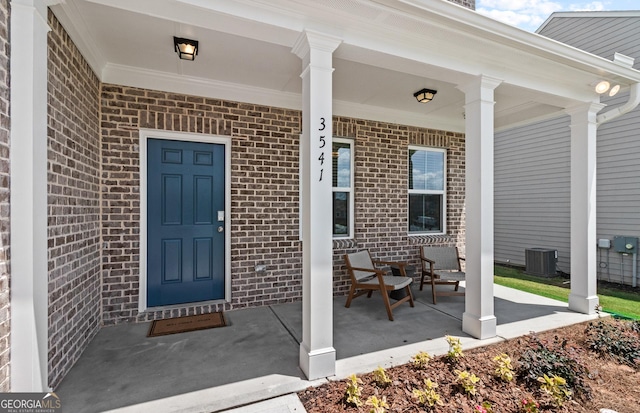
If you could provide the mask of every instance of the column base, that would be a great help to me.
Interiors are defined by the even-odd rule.
[[[597,295],[595,296],[584,297],[572,294],[569,294],[569,309],[573,311],[585,314],[595,314],[599,305],[599,299]]]
[[[305,344],[301,342],[299,357],[300,367],[308,380],[313,380],[333,376],[335,375],[336,367],[336,350],[332,347],[311,351],[307,348]]]
[[[478,317],[465,312],[463,315],[462,326],[462,330],[466,333],[478,339],[485,339],[492,338],[497,336],[497,320],[495,316]]]

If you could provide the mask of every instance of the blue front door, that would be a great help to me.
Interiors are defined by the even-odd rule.
[[[225,228],[224,217],[225,195],[225,168],[224,145],[156,139],[147,139],[147,278],[148,287],[147,296],[148,307],[212,300],[224,298],[225,284]]]

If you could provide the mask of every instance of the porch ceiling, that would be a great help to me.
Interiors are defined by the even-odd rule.
[[[341,38],[343,42],[334,55],[334,114],[464,132],[464,95],[457,87],[481,73],[505,81],[496,91],[496,127],[501,128],[554,114],[577,102],[596,99],[592,84],[602,78],[625,85],[640,81],[640,73],[547,39],[497,22],[443,0],[112,0],[68,0],[51,8],[103,82],[299,109],[301,105],[301,61],[290,51],[303,29],[317,30]],[[194,62],[179,60],[173,50],[173,35],[197,39],[200,43],[199,53]],[[438,90],[435,100],[425,105],[417,103],[412,93],[424,87]]]

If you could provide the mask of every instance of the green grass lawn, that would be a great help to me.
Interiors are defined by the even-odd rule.
[[[560,277],[544,278],[525,274],[519,269],[501,266],[495,266],[494,275],[495,283],[501,285],[566,302],[568,302],[569,290],[570,284],[568,279]],[[611,285],[603,286],[598,285],[598,295],[600,299],[600,303],[604,311],[635,319],[640,319],[640,293],[628,291],[623,289],[617,289]]]

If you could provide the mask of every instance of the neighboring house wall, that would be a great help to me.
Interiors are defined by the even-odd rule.
[[[49,24],[52,30],[49,34],[48,76],[48,201],[49,335],[49,384],[54,387],[78,358],[101,326],[100,304],[101,289],[100,268],[101,264],[100,227],[100,159],[99,104],[100,82],[53,14],[49,11]]]
[[[299,238],[299,162],[300,111],[112,85],[102,85],[103,194],[104,210],[103,320],[105,324],[155,319],[169,316],[294,301],[301,298],[302,253]],[[139,128],[230,136],[232,140],[231,214],[232,302],[227,305],[187,305],[176,309],[138,314],[139,278]],[[383,259],[401,259],[417,263],[418,251],[416,243],[462,244],[464,234],[461,219],[464,202],[464,135],[364,120],[335,118],[334,135],[355,139],[355,239],[334,241],[334,287],[337,294],[345,294],[349,284],[343,268],[342,253],[369,247],[375,257]],[[448,148],[448,232],[451,236],[429,237],[407,237],[408,195],[408,144],[421,144]],[[257,273],[254,267],[259,264],[267,264],[267,273]]]
[[[553,120],[536,123],[495,134],[495,224],[495,261],[519,265],[525,265],[525,249],[541,247],[558,251],[558,270],[569,272],[570,262],[570,120],[567,115]]]
[[[569,116],[496,133],[495,257],[497,261],[525,265],[524,248],[541,247],[558,250],[559,257],[558,270],[570,272],[570,141]],[[597,238],[611,240],[617,235],[640,237],[640,162],[640,140],[637,132],[640,128],[640,107],[624,116],[599,127],[597,143]],[[640,16],[615,16],[616,12],[602,12],[608,17],[597,17],[599,13],[595,12],[579,17],[559,13],[541,28],[540,34],[612,60],[616,52],[635,58],[634,68],[640,69]],[[624,256],[611,249],[597,249],[598,277],[603,280],[632,284],[632,255]],[[609,106],[601,111],[626,103],[630,93],[624,91],[613,97],[604,96],[601,101]]]
[[[10,72],[9,68],[10,56],[9,31],[10,11],[8,0],[0,0],[0,392],[10,392],[10,295],[9,291],[10,275],[10,254],[9,250],[10,234],[10,216],[9,212],[10,206],[9,188],[10,152]]]

